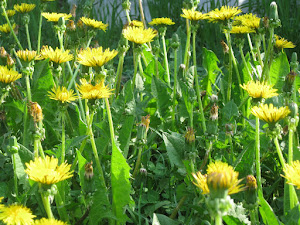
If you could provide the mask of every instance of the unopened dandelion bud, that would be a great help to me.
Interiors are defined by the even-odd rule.
[[[293,119],[294,118],[298,115],[298,105],[294,102],[293,102],[288,105],[290,106],[288,106],[290,111],[291,111],[290,115]]]
[[[27,13],[22,16],[22,21],[24,25],[28,25],[30,21],[30,18],[29,13],[28,15]]]
[[[179,68],[183,70],[187,69],[186,68],[185,64],[180,64]]]
[[[245,208],[249,209],[250,210],[255,209],[253,208],[257,207],[257,185],[256,178],[252,175],[248,175],[246,179],[246,184],[245,199],[244,204]]]
[[[171,48],[176,49],[178,49],[180,45],[180,41],[178,36],[175,32],[172,37]]]
[[[42,108],[40,106],[37,102],[30,102],[30,113],[33,118],[34,122],[36,123],[43,120]]]
[[[194,142],[195,142],[195,134],[194,129],[189,127],[188,129],[187,127],[187,130],[184,136],[187,143],[188,142],[190,144]]]
[[[211,109],[210,112],[210,118],[213,122],[214,121],[218,119],[218,107],[214,102],[214,104]]]
[[[145,127],[146,129],[146,133],[148,131],[150,123],[150,115],[146,115],[148,116],[144,116],[142,117],[140,125]]]
[[[127,10],[130,11],[131,3],[129,0],[125,0],[122,2],[122,6],[123,10]]]
[[[247,188],[252,190],[253,189],[257,189],[257,183],[256,178],[252,175],[248,175],[247,177],[247,181],[246,186]]]
[[[85,174],[84,174],[86,179],[89,180],[91,180],[92,179],[94,175],[93,170],[93,162],[91,161],[90,163],[86,163],[85,166]]]
[[[279,19],[278,12],[278,10],[276,2],[273,1],[270,5],[270,19],[276,20],[275,21]]]
[[[297,53],[295,52],[293,52],[291,61],[290,66],[291,66],[291,70],[295,70],[294,71],[298,69],[298,66],[299,64],[297,60]]]

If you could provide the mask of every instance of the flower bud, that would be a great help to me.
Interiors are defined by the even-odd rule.
[[[276,2],[273,1],[270,5],[270,19],[276,20],[275,21],[279,19],[278,12],[278,10]]]
[[[250,210],[255,208],[256,206],[257,208],[257,185],[256,178],[252,175],[248,175],[246,179],[247,179],[245,195],[245,202],[244,204],[246,208]]]
[[[191,127],[187,128],[187,130],[184,136],[187,143],[188,142],[190,144],[194,142],[195,142],[195,133],[193,129],[194,128],[189,128]]]
[[[89,180],[91,180],[92,179],[94,175],[93,170],[93,162],[91,161],[90,163],[86,163],[85,166],[85,174],[84,174],[86,179]]]
[[[291,112],[290,115],[292,118],[296,117],[298,114],[298,105],[295,103],[293,102],[289,104],[289,108]]]

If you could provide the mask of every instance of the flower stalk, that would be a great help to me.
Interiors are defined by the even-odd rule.
[[[255,156],[256,174],[258,190],[262,193],[263,193],[262,191],[261,174],[260,156],[260,132],[259,130],[260,122],[258,117],[256,117],[256,122],[255,139]]]

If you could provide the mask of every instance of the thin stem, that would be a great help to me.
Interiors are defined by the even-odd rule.
[[[147,24],[146,23],[143,9],[142,0],[139,0],[139,7],[140,11],[141,19],[143,23],[145,28],[147,28]]]
[[[293,139],[294,131],[291,129],[289,129],[289,142],[288,157],[288,164],[291,164],[293,161]]]
[[[280,147],[279,142],[277,137],[274,138],[274,143],[276,147],[277,153],[279,157],[279,159],[283,169],[287,168],[286,167],[285,159],[284,159],[281,148]]]
[[[18,181],[17,174],[16,159],[16,153],[13,153],[12,156],[13,165],[14,175],[14,186],[15,196],[17,200],[18,198]]]
[[[268,44],[268,48],[266,53],[265,56],[264,65],[262,73],[262,80],[265,81],[269,81],[269,62],[271,55],[272,50],[273,48],[273,44],[272,44],[274,36],[274,28],[271,27],[270,30],[270,35]]]
[[[29,50],[31,51],[32,50],[30,37],[28,25],[26,22],[25,27],[26,33],[28,45]]]
[[[231,164],[233,164],[234,158],[233,144],[232,140],[232,136],[230,135],[229,136],[230,151],[230,156]]]
[[[117,97],[119,93],[120,89],[121,82],[122,78],[122,74],[123,70],[124,59],[126,52],[124,52],[124,53],[120,55],[117,71],[117,78],[115,84],[115,97]]]
[[[37,54],[41,53],[40,52],[41,44],[41,37],[42,23],[42,10],[39,18],[38,36],[37,47]]]
[[[175,130],[175,123],[176,125],[175,117],[176,105],[177,89],[177,55],[178,49],[175,49],[174,52],[174,77],[173,94],[173,98],[172,115],[173,127]]]
[[[167,74],[167,82],[170,86],[170,77],[169,68],[167,55],[166,46],[165,40],[165,36],[164,34],[162,35],[161,36],[163,46],[164,58],[165,69]]]
[[[250,35],[251,34],[247,33],[247,37],[250,50],[251,53],[254,61],[256,61],[256,57],[253,51],[253,47]]]
[[[44,208],[46,212],[49,219],[50,219],[54,218],[51,208],[49,200],[49,196],[43,191],[41,191],[41,197],[43,202]],[[41,184],[40,187],[41,189]]]
[[[172,213],[169,218],[174,219],[175,219],[176,216],[180,208],[181,208],[185,201],[187,197],[187,195],[184,195],[180,200],[178,203],[178,205],[176,207],[172,212]]]
[[[57,205],[57,209],[59,214],[62,218],[65,221],[69,223],[67,224],[70,224],[69,217],[66,210],[64,203],[64,202],[59,191],[59,190],[58,188],[57,194],[55,196],[55,201]]]
[[[186,19],[186,25],[187,35],[186,44],[184,58],[185,71],[189,70],[188,69],[189,63],[189,55],[190,45],[191,31],[190,24],[188,19]]]
[[[252,210],[248,210],[250,211],[250,215],[251,225],[256,225],[257,224],[256,215],[256,211],[255,213],[256,209],[250,209]]]
[[[142,223],[141,207],[141,203],[143,190],[143,182],[141,182],[140,190],[139,194],[138,205],[138,215],[139,225],[143,224]]]
[[[13,36],[20,50],[23,50],[23,48],[20,43],[13,29],[9,19],[6,12],[4,5],[2,3],[2,7],[1,7],[3,11],[4,16],[10,28],[11,33]]]
[[[32,100],[31,94],[30,79],[28,74],[27,73],[25,77],[26,83],[27,97],[28,101],[26,102],[31,102]]]
[[[39,157],[39,142],[40,138],[38,134],[35,134],[34,137],[34,157],[37,158]]]
[[[207,163],[210,153],[212,149],[213,143],[214,142],[210,141],[209,146],[206,151],[205,155],[199,170],[202,171]]]
[[[225,36],[227,40],[227,42],[229,49],[229,70],[227,89],[228,87],[227,92],[227,102],[229,102],[231,98],[231,93],[232,79],[232,75],[233,71],[232,70],[232,60],[233,62],[232,55],[233,55],[232,52],[230,36],[230,33],[229,32],[225,32]]]
[[[61,164],[64,163],[65,159],[65,114],[64,116],[65,112],[63,110],[61,113],[62,128],[61,143],[62,141],[61,146],[61,158],[60,162]]]
[[[201,97],[200,87],[199,84],[197,70],[196,50],[196,30],[194,30],[193,33],[193,57],[194,71],[195,83],[197,96],[199,107],[201,119],[202,125],[203,133],[206,133],[206,124],[205,119],[202,102]]]
[[[40,139],[39,141],[39,152],[41,156],[42,159],[45,159],[45,156],[41,143]]]
[[[138,173],[141,163],[141,157],[143,148],[141,146],[138,151],[138,154],[134,170],[132,174],[132,178],[134,179]]]
[[[133,81],[132,85],[134,89],[135,86],[136,79],[138,67],[138,59],[140,56],[141,55],[137,52],[138,51],[134,49],[133,55],[134,54],[133,58],[134,64],[134,72]]]
[[[107,113],[109,124],[111,139],[112,144],[114,143],[115,139],[114,130],[112,117],[110,107],[108,98],[105,98],[105,101]]]
[[[215,218],[215,225],[222,225],[223,223],[222,222],[222,218],[221,214],[218,213]]]
[[[86,144],[88,137],[86,137],[82,142],[80,148],[79,147],[79,152],[82,153]],[[74,161],[75,162],[73,162],[71,167],[71,171],[75,170],[75,167],[78,161],[78,157],[77,153]]]
[[[243,47],[240,43],[239,48],[240,54],[242,58],[242,60],[246,69],[247,72],[250,77],[252,77],[251,74],[250,70],[249,69],[243,52]]]
[[[256,128],[255,145],[255,151],[256,169],[256,174],[258,190],[262,192],[260,193],[264,193],[262,191],[261,174],[260,159],[260,132],[259,130],[260,122],[258,117],[256,117]]]

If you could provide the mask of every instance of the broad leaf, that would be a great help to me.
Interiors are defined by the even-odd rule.
[[[270,76],[271,84],[275,84],[275,88],[279,89],[277,90],[282,90],[282,88],[284,84],[284,80],[286,76],[290,71],[290,67],[286,54],[283,52],[281,52],[272,62],[270,69]]]

